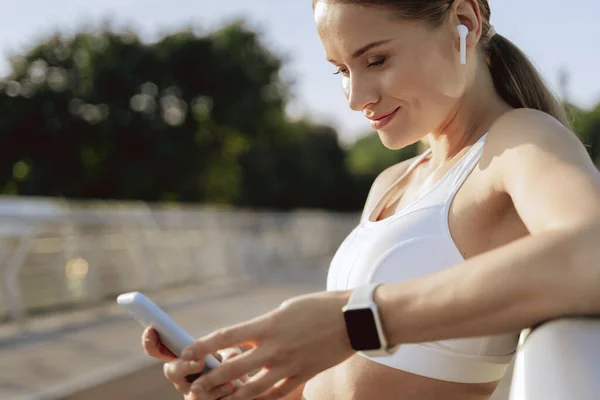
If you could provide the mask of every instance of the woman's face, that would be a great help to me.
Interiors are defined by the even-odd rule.
[[[389,9],[332,3],[322,0],[315,5],[315,19],[318,33],[324,46],[327,58],[335,67],[342,81],[342,85],[351,109],[362,112],[370,120],[373,127],[379,132],[382,142],[389,148],[396,149],[412,144],[444,124],[455,108],[458,100],[465,91],[466,75],[460,68],[457,37],[446,23],[438,29],[433,29],[423,22],[407,21],[392,18],[392,13]]]

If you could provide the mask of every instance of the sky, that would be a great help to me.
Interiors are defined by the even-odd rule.
[[[360,114],[349,109],[343,94],[340,77],[332,75],[334,67],[328,63],[314,26],[310,0],[84,0],[0,0],[0,76],[8,73],[8,56],[26,50],[37,40],[57,30],[68,33],[85,26],[99,26],[102,21],[110,19],[115,27],[132,26],[145,40],[152,41],[166,33],[190,26],[196,27],[200,33],[209,32],[236,18],[244,18],[252,28],[262,32],[264,44],[288,60],[281,75],[293,82],[294,99],[287,110],[291,115],[297,117],[306,115],[317,121],[331,124],[337,128],[342,142],[348,144],[363,135],[372,131],[366,119]],[[491,22],[498,32],[512,41],[527,54],[553,89],[561,95],[560,70],[569,71],[568,98],[581,107],[588,108],[600,101],[600,0],[491,0],[492,17]]]

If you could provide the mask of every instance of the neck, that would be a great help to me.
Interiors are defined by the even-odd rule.
[[[491,73],[484,60],[480,60],[474,78],[462,99],[458,103],[457,107],[453,110],[448,119],[436,129],[428,134],[427,138],[432,151],[432,164],[438,167],[446,163],[455,156],[461,154],[463,150],[476,142],[487,132],[495,120],[512,109],[500,96],[495,89]]]

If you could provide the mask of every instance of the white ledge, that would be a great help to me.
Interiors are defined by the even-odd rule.
[[[562,319],[548,322],[533,330],[523,331],[515,363],[510,394],[510,400],[562,400],[566,399],[589,400],[595,400],[600,399],[600,318],[578,318]]]

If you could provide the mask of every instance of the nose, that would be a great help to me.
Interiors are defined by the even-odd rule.
[[[356,75],[351,75],[345,79],[344,86],[344,91],[350,107],[352,110],[361,112],[370,105],[378,102],[379,98],[377,91],[374,85],[370,84],[367,80]]]

